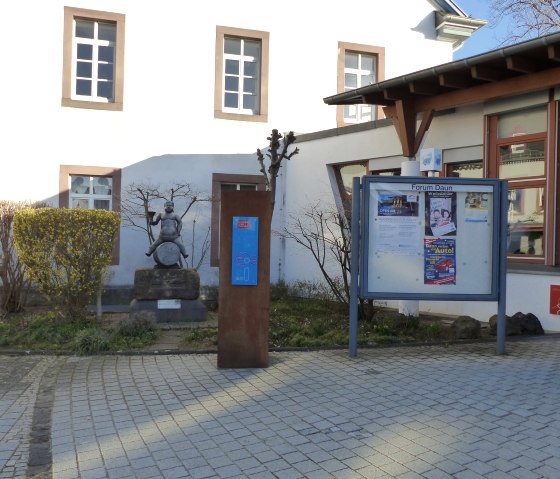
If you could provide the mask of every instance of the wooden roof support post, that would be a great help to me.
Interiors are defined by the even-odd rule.
[[[417,114],[415,106],[413,102],[405,100],[397,100],[394,107],[388,107],[384,108],[385,116],[392,118],[394,124],[402,146],[403,156],[410,158],[415,157],[418,150],[422,144],[423,139],[431,124],[434,114],[434,109],[429,109],[423,113],[422,121],[417,132],[416,127],[417,120],[416,119]]]
[[[414,155],[416,155],[422,144],[425,135],[429,129],[434,115],[434,110],[428,110],[423,113],[422,120],[415,137],[414,148]]]
[[[396,116],[393,119],[402,147],[403,156],[411,158],[415,156],[414,146],[416,133],[416,113],[413,107],[413,103],[406,100],[397,100],[395,103],[395,112]]]

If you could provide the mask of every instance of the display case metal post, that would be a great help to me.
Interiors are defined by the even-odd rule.
[[[353,177],[352,202],[351,233],[351,277],[349,323],[349,356],[353,358],[357,357],[358,314],[358,288],[360,245],[360,238],[361,234],[360,225],[364,223],[360,219],[361,186],[359,177]]]
[[[500,222],[499,253],[500,257],[499,262],[499,293],[497,323],[497,354],[505,354],[506,350],[506,293],[507,271],[507,215],[509,203],[508,200],[508,181],[502,181],[500,185]]]

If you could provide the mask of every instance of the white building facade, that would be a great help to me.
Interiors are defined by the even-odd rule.
[[[0,83],[5,96],[2,111],[4,128],[0,150],[5,171],[1,199],[44,201],[55,207],[107,208],[120,211],[132,186],[138,184],[158,186],[163,190],[184,183],[212,201],[198,203],[183,220],[183,241],[195,264],[208,237],[209,250],[199,270],[202,285],[218,285],[219,202],[222,189],[263,189],[255,149],[266,148],[271,129],[296,132],[300,153],[282,168],[272,230],[281,230],[292,216],[315,201],[343,206],[345,192],[338,187],[356,174],[398,171],[403,158],[402,142],[381,103],[327,105],[322,99],[451,62],[453,51],[485,22],[469,18],[453,0],[397,0],[390,2],[359,1],[353,4],[351,21],[311,3],[287,1],[272,8],[252,0],[237,5],[221,0],[193,7],[187,2],[169,0],[161,3],[115,0],[77,0],[73,3],[34,0],[26,3],[11,2],[4,7],[6,22],[0,33],[2,56],[7,67]],[[486,144],[482,134],[490,104],[460,106],[456,111],[437,113],[423,146],[444,148],[446,164],[484,161]],[[131,286],[136,268],[153,266],[153,260],[145,256],[148,244],[145,232],[122,226],[108,286]],[[319,271],[307,252],[273,234],[271,253],[271,281],[320,280]],[[421,309],[470,314],[486,320],[494,305],[436,305],[421,305]],[[508,282],[533,285],[541,302],[546,303],[549,278],[532,274],[529,279],[510,273]],[[507,313],[521,309],[514,292]],[[22,24],[14,19],[25,19],[27,35],[22,34]],[[551,317],[544,328],[555,329]],[[163,209],[163,200],[153,205]]]
[[[402,163],[417,159],[422,148],[435,148],[443,150],[443,169],[439,176],[470,178],[499,178],[508,182],[508,236],[500,240],[507,243],[507,290],[506,315],[534,313],[547,331],[560,331],[558,292],[560,288],[560,262],[558,209],[560,204],[558,189],[560,71],[557,65],[560,48],[560,34],[553,34],[466,59],[411,73],[360,89],[326,97],[325,102],[336,108],[355,101],[371,105],[383,105],[385,113],[392,118],[358,126],[323,131],[300,137],[300,146],[308,163],[291,162],[287,180],[291,209],[327,196],[327,191],[332,191],[339,204],[348,206],[348,191],[353,177],[365,175],[400,175]],[[485,322],[497,312],[497,302],[480,302],[420,301],[419,311],[471,316]],[[327,172],[309,188],[305,189],[300,179],[303,167]],[[288,253],[287,271],[294,271],[289,260],[297,256]],[[301,257],[293,260],[300,265],[305,260]],[[383,304],[397,307],[396,301]]]
[[[4,130],[0,147],[4,170],[2,199],[44,201],[56,207],[93,207],[119,209],[130,184],[147,183],[164,187],[185,182],[201,194],[219,199],[220,185],[236,188],[263,187],[255,155],[256,149],[266,147],[266,139],[272,129],[306,133],[345,124],[340,112],[322,103],[323,96],[451,60],[454,43],[464,38],[446,38],[438,29],[450,22],[441,15],[460,20],[473,31],[465,15],[453,2],[397,0],[389,5],[363,1],[354,6],[361,13],[348,22],[329,12],[319,12],[316,5],[289,1],[269,10],[263,2],[248,1],[239,6],[222,0],[200,5],[195,9],[187,2],[169,0],[154,6],[153,2],[115,0],[63,2],[57,1],[8,2],[4,9],[5,24],[0,32],[2,55],[7,69],[0,79],[1,90],[5,93],[2,111]],[[195,219],[195,244],[200,247],[211,228],[212,252],[200,269],[202,283],[217,284],[217,206],[202,203],[184,218],[183,241],[191,244]],[[154,263],[143,255],[148,242],[144,232],[121,228],[117,258],[112,270],[111,285],[131,285],[135,269]],[[273,248],[273,282],[283,274],[284,251],[279,244]],[[375,108],[363,107],[347,121],[373,120],[380,114]],[[283,219],[282,202],[278,202],[275,224]],[[19,19],[25,19],[27,34],[23,34]],[[311,180],[316,172],[305,172]]]

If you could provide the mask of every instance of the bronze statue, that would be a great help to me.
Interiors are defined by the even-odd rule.
[[[166,201],[164,207],[165,211],[162,213],[158,213],[150,222],[151,225],[157,225],[161,220],[160,235],[151,245],[149,249],[145,254],[148,256],[152,255],[156,248],[163,243],[168,242],[173,242],[178,246],[182,256],[186,259],[188,255],[182,242],[180,233],[182,228],[182,218],[174,212],[174,203],[171,201]]]

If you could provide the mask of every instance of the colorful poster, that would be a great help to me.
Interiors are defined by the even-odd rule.
[[[424,241],[424,284],[431,285],[456,284],[456,243],[454,238],[437,238],[433,239],[427,238]]]
[[[457,227],[455,222],[456,214],[456,192],[425,192],[425,235],[438,237],[445,236],[456,236]]]
[[[408,216],[417,217],[419,213],[418,200],[418,194],[413,194],[398,192],[380,191],[378,194],[378,205],[377,212],[378,216]]]
[[[422,231],[419,227],[419,197],[417,193],[398,191],[379,191],[377,197],[377,209],[373,224],[378,232],[374,250],[376,254],[417,255],[422,255]]]
[[[489,208],[489,193],[471,192],[466,195],[465,202],[465,222],[473,222],[486,223],[488,222]]]

